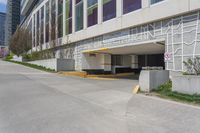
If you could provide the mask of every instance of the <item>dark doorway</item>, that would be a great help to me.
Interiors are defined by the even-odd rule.
[[[164,55],[162,54],[154,54],[150,55],[139,55],[138,58],[139,68],[146,67],[147,66],[151,67],[155,66],[159,66],[164,68],[165,66],[164,59]]]

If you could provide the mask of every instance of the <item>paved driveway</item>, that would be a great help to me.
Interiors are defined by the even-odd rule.
[[[132,95],[131,92],[133,86],[137,84],[137,81],[131,80],[99,80],[85,79],[74,77],[64,77],[60,75],[43,72],[22,66],[6,62],[0,61],[0,133],[200,133],[200,108],[169,101],[163,100],[156,98],[139,95]]]

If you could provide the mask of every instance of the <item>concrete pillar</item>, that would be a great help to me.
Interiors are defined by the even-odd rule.
[[[75,20],[76,22],[75,17],[75,0],[72,0],[72,33],[76,32],[75,31]]]
[[[41,38],[41,28],[42,24],[41,26],[41,20],[42,8],[40,8],[39,11],[39,51],[43,50],[42,49]]]
[[[66,3],[66,0],[63,0],[63,36],[67,35],[66,34],[66,5],[65,7]]]
[[[86,29],[87,27],[87,0],[83,0],[83,29]]]
[[[137,69],[139,67],[138,64],[138,56],[136,55],[131,55],[132,60],[131,58],[131,65],[132,63],[131,68],[133,69]]]
[[[58,0],[56,0],[55,3],[56,16],[55,21],[56,28],[55,30],[56,34],[55,32],[56,36],[55,38],[58,39]],[[56,44],[58,44],[58,41],[56,41]]]
[[[150,5],[150,0],[142,0],[142,8],[148,8]]]
[[[103,5],[102,0],[98,0],[98,24],[101,24],[102,22],[103,13],[102,15],[103,11],[102,3]]]
[[[111,72],[111,55],[109,54],[103,54],[103,60],[102,64],[104,71],[109,72]]]
[[[37,13],[35,11],[34,17],[34,21],[35,27],[34,25],[35,38],[35,44],[34,42],[35,46],[34,44],[35,50],[37,45],[36,44],[37,40],[36,42],[37,37],[36,39],[36,35],[37,31],[36,33],[37,25],[37,15],[36,17]]]
[[[122,15],[122,10],[123,6],[121,5],[123,5],[123,1],[121,0],[116,0],[116,11],[117,17],[121,17]]]
[[[45,48],[47,48],[46,45],[46,4],[44,4],[44,32],[43,30],[44,41],[43,41],[45,45]]]
[[[31,22],[32,20],[32,39],[33,37],[34,35],[34,31],[33,33],[34,29],[34,19],[33,14],[31,18],[32,18]],[[34,40],[33,38],[32,40],[32,50],[34,47]]]
[[[37,45],[37,43],[36,45],[37,41],[37,37],[36,39],[37,31],[37,11],[34,15],[35,27],[34,26],[35,34],[35,49]],[[37,52],[37,49],[36,50]]]

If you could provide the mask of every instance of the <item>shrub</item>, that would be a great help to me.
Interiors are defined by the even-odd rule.
[[[14,54],[11,53],[9,54],[5,57],[6,60],[10,60],[13,59]]]

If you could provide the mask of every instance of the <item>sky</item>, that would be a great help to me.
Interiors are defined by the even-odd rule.
[[[0,12],[5,12],[6,10],[6,6],[7,0],[0,0]]]

